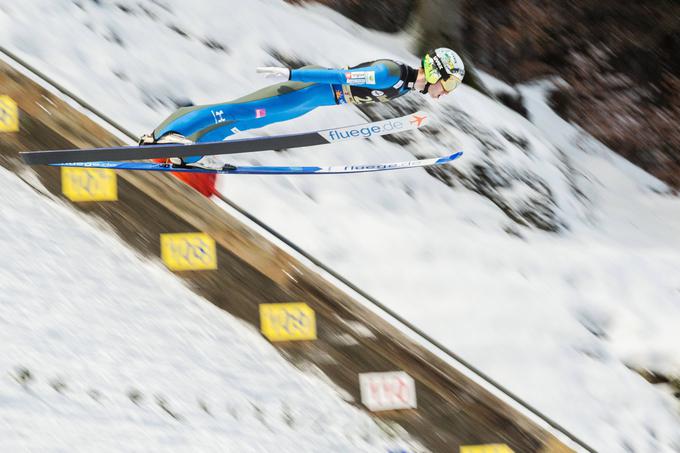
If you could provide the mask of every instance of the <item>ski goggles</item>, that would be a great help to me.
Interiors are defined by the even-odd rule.
[[[451,75],[446,78],[441,77],[442,86],[445,91],[450,92],[454,90],[461,84],[461,80],[456,77]]]

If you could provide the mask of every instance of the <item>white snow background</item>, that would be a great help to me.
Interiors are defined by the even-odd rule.
[[[666,186],[555,115],[544,100],[552,82],[544,81],[516,88],[524,96],[531,122],[466,85],[438,103],[413,94],[397,105],[409,111],[424,108],[435,118],[431,130],[412,134],[406,147],[381,139],[228,159],[235,163],[332,165],[400,161],[464,151],[465,155],[437,179],[420,169],[363,175],[306,177],[226,176],[219,180],[220,191],[590,443],[602,452],[680,452],[680,420],[677,400],[651,385],[628,367],[645,368],[678,376],[680,372],[680,201]],[[409,53],[410,37],[368,31],[324,7],[298,7],[272,0],[227,1],[27,0],[0,4],[0,42],[116,120],[140,134],[149,131],[173,111],[180,98],[199,104],[231,100],[270,82],[255,75],[255,66],[281,64],[276,55],[333,68],[384,57],[418,65],[418,57]],[[247,134],[293,132],[358,123],[365,117],[354,107],[320,108],[307,116]],[[517,223],[511,217],[527,219],[535,211],[547,230]],[[65,272],[64,281],[47,283],[71,290],[80,278]],[[493,90],[516,90],[488,76],[483,78]],[[8,325],[15,324],[16,305],[2,317]],[[108,284],[92,276],[88,289]],[[60,362],[46,354],[43,359],[57,370]],[[41,339],[24,346],[38,354]],[[59,324],[52,319],[50,329],[60,336]],[[102,363],[102,374],[112,371]]]

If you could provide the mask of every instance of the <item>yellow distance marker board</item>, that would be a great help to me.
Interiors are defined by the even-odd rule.
[[[174,233],[172,234],[161,234],[161,256],[163,261],[168,268],[175,271],[200,270],[212,270],[217,269],[217,256],[215,243],[214,239],[204,233]]]
[[[273,342],[278,341],[290,341],[313,340],[317,339],[316,332],[316,321],[314,312],[306,303],[285,303],[263,304],[259,305],[261,328],[263,335]]]
[[[17,103],[7,95],[0,95],[0,132],[19,132],[19,112]]]
[[[74,202],[99,201],[115,201],[118,199],[117,194],[117,176],[114,170],[108,169],[82,168],[75,168],[61,167],[62,193],[70,200]]]
[[[504,444],[488,444],[484,445],[462,446],[460,448],[460,453],[514,453],[512,449],[508,445]]]

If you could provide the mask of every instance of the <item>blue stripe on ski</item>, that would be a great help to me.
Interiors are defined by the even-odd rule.
[[[269,174],[292,175],[315,174],[337,174],[371,172],[403,169],[445,164],[458,158],[464,153],[459,152],[439,158],[423,159],[403,162],[363,165],[351,165],[326,167],[312,166],[238,166],[233,169],[210,169],[195,167],[174,167],[168,164],[144,162],[131,162],[109,161],[64,163],[49,164],[53,166],[89,168],[104,168],[118,170],[149,171],[156,171],[190,173],[223,174]]]

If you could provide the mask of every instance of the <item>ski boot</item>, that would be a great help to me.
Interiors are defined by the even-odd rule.
[[[221,171],[228,171],[235,170],[237,167],[231,164],[222,164],[215,162],[202,162],[188,163],[184,162],[181,158],[169,158],[168,161],[175,168],[191,168],[208,170]]]
[[[149,134],[143,134],[138,141],[138,145],[142,146],[160,144],[190,144],[195,143],[182,135],[178,133],[172,132],[168,132],[162,136],[158,139],[155,139],[153,133]]]

